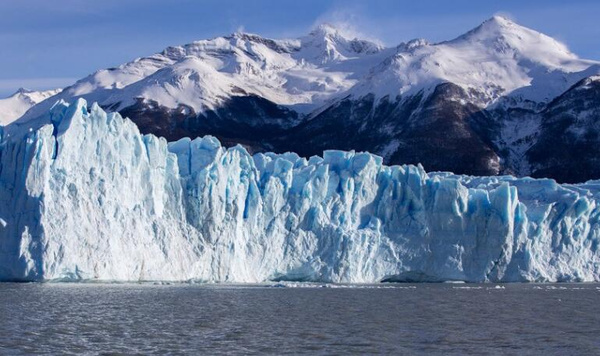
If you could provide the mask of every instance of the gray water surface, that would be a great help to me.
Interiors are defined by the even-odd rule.
[[[600,355],[600,284],[536,285],[532,284],[486,285],[436,284],[359,286],[337,286],[281,284],[250,286],[203,285],[98,284],[0,284],[0,354],[176,354],[401,354],[514,355],[533,354],[556,355]]]

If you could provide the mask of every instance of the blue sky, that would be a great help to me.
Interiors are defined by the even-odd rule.
[[[341,0],[238,0],[105,0],[99,1],[77,0],[0,0],[0,97],[7,96],[20,87],[39,89],[64,86],[98,69],[117,65],[137,57],[157,52],[169,45],[175,45],[243,30],[274,38],[296,37],[305,34],[318,23],[326,22],[350,28],[366,37],[380,39],[384,44],[393,45],[418,37],[434,41],[450,39],[463,33],[495,14],[507,15],[522,24],[550,35],[566,43],[574,53],[586,58],[600,59],[600,26],[597,21],[600,10],[600,1],[594,0],[501,0],[474,1],[470,0],[373,0],[367,1]]]

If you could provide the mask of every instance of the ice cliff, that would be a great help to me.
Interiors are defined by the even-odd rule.
[[[322,157],[301,158],[294,154],[249,154],[240,146],[225,150],[215,138],[184,139],[170,143],[151,135],[142,135],[134,123],[80,100],[72,104],[58,103],[44,119],[46,124],[31,128],[7,126],[0,133],[0,280],[182,280],[248,282],[288,280],[346,282],[413,281],[600,281],[600,208],[600,182],[560,186],[552,180],[457,176],[447,173],[426,173],[421,166],[384,166],[380,157],[364,153],[326,151]]]

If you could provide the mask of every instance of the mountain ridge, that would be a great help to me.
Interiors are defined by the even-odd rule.
[[[495,16],[455,39],[432,44],[424,40],[415,40],[392,47],[384,47],[374,42],[345,35],[330,25],[319,26],[306,36],[290,40],[276,40],[239,32],[231,35],[168,48],[157,54],[140,58],[117,67],[98,71],[67,88],[61,93],[33,107],[14,126],[29,126],[59,99],[71,101],[79,96],[130,117],[143,132],[156,134],[174,140],[187,136],[215,135],[226,145],[241,143],[252,151],[296,151],[308,156],[318,154],[327,149],[348,149],[365,150],[382,156],[387,164],[423,163],[428,170],[450,170],[459,174],[505,174],[541,176],[554,171],[540,162],[549,160],[532,151],[537,139],[550,134],[535,132],[550,127],[543,122],[554,120],[546,108],[580,81],[600,74],[600,62],[580,59],[559,41],[500,16]],[[570,182],[599,178],[600,170],[591,169],[566,176],[552,172],[548,177]],[[557,147],[570,146],[566,138],[556,133]],[[598,132],[597,127],[591,124],[590,138]],[[586,147],[596,153],[593,139]],[[579,102],[572,96],[564,96],[574,104]],[[588,101],[595,101],[595,95],[587,95]]]
[[[56,89],[41,91],[37,91],[25,88],[19,88],[16,92],[5,98],[0,100],[0,126],[7,125],[24,114],[28,110],[33,106],[42,101],[59,93],[63,89]]]

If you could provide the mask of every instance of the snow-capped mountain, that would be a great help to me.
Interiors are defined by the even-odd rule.
[[[571,146],[570,138],[550,129],[548,122],[556,112],[549,106],[582,105],[578,110],[593,116],[577,129],[587,137],[578,149],[588,149],[595,158],[598,149],[593,136],[600,134],[590,107],[600,104],[591,90],[584,104],[564,94],[581,82],[600,74],[600,63],[579,58],[563,44],[545,35],[519,25],[503,17],[496,16],[456,39],[433,44],[421,39],[386,48],[375,42],[354,38],[329,25],[322,25],[303,38],[288,40],[273,40],[250,34],[240,33],[168,48],[158,54],[138,59],[118,67],[99,71],[77,82],[59,94],[35,106],[19,120],[18,125],[32,125],[34,119],[45,114],[58,99],[70,101],[80,96],[129,117],[146,133],[153,133],[172,140],[209,134],[217,137],[226,145],[241,143],[253,151],[293,151],[305,156],[320,154],[326,149],[365,150],[382,156],[387,164],[422,163],[427,170],[448,170],[457,173],[492,175],[505,173],[550,177],[573,182],[600,177],[600,164],[580,157],[580,163],[590,169],[558,173],[565,162],[563,156],[544,156],[539,140],[551,140],[557,148]],[[571,103],[556,103],[569,98]]]
[[[309,104],[308,110],[322,104],[325,100],[351,88],[374,64],[383,60],[382,47],[372,42],[347,38],[330,25],[322,25],[306,36],[296,40],[273,40],[250,34],[238,33],[229,36],[195,42],[187,45],[167,48],[162,52],[149,57],[140,58],[116,68],[101,70],[66,88],[64,93],[56,98],[67,99],[81,97],[98,102],[102,105],[121,109],[131,106],[141,99],[145,102],[153,102],[165,108],[176,109],[180,106],[188,106],[198,113],[216,109],[221,106],[231,97],[255,95],[280,105],[291,106]],[[50,101],[34,112],[43,112],[54,103]]]
[[[426,40],[417,40],[398,46],[398,52],[379,68],[363,83],[354,89],[360,94],[376,93],[380,96],[388,95],[393,98],[398,95],[405,95],[425,90],[432,90],[438,84],[446,82],[456,84],[467,91],[477,93],[471,99],[482,106],[487,106],[503,96],[540,103],[548,102],[582,79],[598,72],[600,68],[599,62],[582,60],[568,50],[566,46],[550,37],[519,25],[503,17],[496,16],[486,21],[480,26],[453,40],[430,45]]]
[[[10,96],[0,100],[0,125],[7,125],[19,118],[34,105],[50,97],[60,93],[61,89],[57,89],[44,91],[34,91],[22,88]]]

